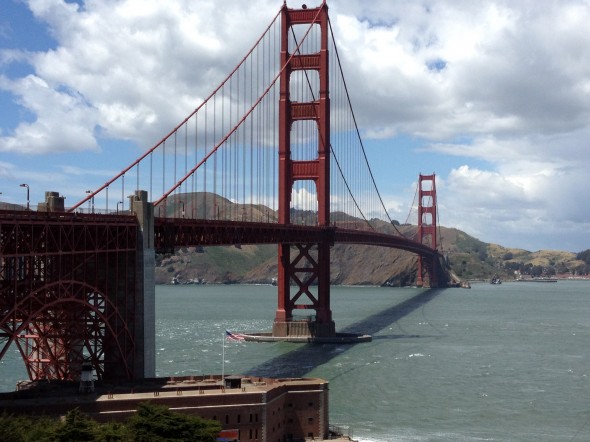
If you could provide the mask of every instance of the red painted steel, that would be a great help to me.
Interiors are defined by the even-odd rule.
[[[135,341],[136,292],[138,279],[136,264],[139,232],[135,216],[91,215],[13,211],[0,211],[0,360],[13,342],[19,349],[30,379],[76,379],[85,360],[91,361],[100,379],[132,378],[142,371],[136,362],[138,347]]]
[[[439,255],[437,251],[422,243],[398,236],[370,231],[355,230],[331,226],[324,227],[299,225],[283,225],[275,223],[266,223],[231,221],[198,220],[178,218],[155,218],[154,245],[158,253],[171,253],[178,247],[211,246],[242,244],[273,244],[282,243],[290,245],[325,242],[331,245],[338,243],[369,245],[394,248],[418,254],[429,259],[434,259]]]
[[[420,243],[427,246],[433,250],[437,250],[437,206],[436,191],[435,174],[429,175],[425,175],[419,174],[418,191],[419,202],[418,207],[418,237]],[[420,255],[418,259],[417,280],[417,286],[424,286],[426,278],[430,287],[438,287],[437,265],[433,258]],[[428,278],[424,277],[427,272]]]
[[[330,226],[330,114],[328,52],[328,9],[325,2],[318,8],[296,10],[287,8],[286,3],[281,10],[281,65],[279,111],[279,224],[290,225],[291,199],[294,183],[299,180],[313,180],[316,186],[318,206],[317,220],[320,227]],[[287,335],[288,323],[293,320],[293,310],[300,309],[315,310],[316,332],[323,334],[334,334],[334,328],[330,306],[329,274],[330,254],[330,240],[320,240],[313,243],[296,243],[293,248],[291,242],[279,242],[278,275],[278,302],[273,335]],[[291,132],[293,121],[308,120],[315,121],[318,132],[317,159],[297,162],[291,158]],[[314,102],[294,103],[290,101],[290,87],[291,73],[298,70],[316,70],[319,77],[319,96]],[[311,54],[289,53],[288,43],[291,27],[296,24],[318,25],[320,29],[320,53]]]

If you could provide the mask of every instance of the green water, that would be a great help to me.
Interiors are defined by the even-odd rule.
[[[332,423],[351,427],[355,438],[364,441],[449,441],[466,440],[517,441],[589,441],[590,434],[590,282],[562,281],[555,283],[505,283],[501,285],[477,284],[471,289],[426,290],[361,287],[336,287],[332,289],[332,308],[338,331],[370,332],[374,337],[371,343],[352,345],[311,345],[280,343],[223,343],[223,330],[253,331],[270,330],[276,307],[276,286],[157,286],[157,371],[160,376],[218,373],[222,371],[222,352],[226,355],[223,367],[226,374],[235,373],[269,376],[315,376],[330,380],[330,415]],[[24,367],[12,348],[0,365],[0,390],[12,390],[16,379],[24,377]]]

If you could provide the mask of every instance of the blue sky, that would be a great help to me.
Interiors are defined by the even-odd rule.
[[[578,251],[590,248],[590,195],[586,172],[590,169],[590,32],[590,4],[584,0],[547,0],[541,8],[532,0],[474,2],[466,0],[424,0],[408,2],[341,0],[329,2],[331,19],[357,117],[377,182],[392,217],[404,221],[410,206],[418,174],[436,172],[441,224],[460,229],[486,242],[530,250],[551,249]],[[2,0],[0,10],[0,201],[24,203],[25,194],[19,183],[30,184],[32,204],[42,200],[45,190],[57,190],[73,204],[89,189],[97,188],[170,130],[196,105],[196,98],[208,95],[222,78],[161,83],[163,75],[180,79],[192,63],[206,63],[214,72],[228,73],[279,10],[283,0],[198,0],[144,0],[72,1],[54,0]],[[157,37],[158,32],[177,32],[187,39],[182,52]],[[155,114],[155,124],[145,123]]]

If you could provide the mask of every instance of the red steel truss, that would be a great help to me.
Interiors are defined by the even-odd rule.
[[[438,252],[428,246],[404,237],[370,231],[363,231],[330,226],[322,227],[317,226],[285,225],[274,223],[266,223],[175,218],[155,218],[154,225],[154,245],[157,253],[173,253],[177,247],[208,246],[216,246],[242,244],[272,244],[283,243],[291,245],[323,242],[327,242],[331,245],[335,243],[360,244],[396,248],[421,255],[428,259],[434,259],[438,256]]]
[[[330,224],[329,208],[330,156],[330,112],[328,58],[328,8],[324,2],[320,7],[300,10],[290,9],[285,4],[281,11],[281,66],[279,112],[279,224],[290,225],[291,198],[295,180],[313,180],[317,191],[318,211],[318,224],[321,228]],[[273,330],[274,336],[287,336],[293,319],[293,310],[315,310],[315,316],[310,333],[317,335],[331,335],[335,333],[330,306],[329,269],[330,257],[330,243],[324,239],[313,243],[279,243],[278,272],[278,303]],[[316,122],[318,133],[317,158],[303,161],[291,159],[291,131],[293,123],[307,120]],[[308,70],[317,71],[319,78],[319,97],[311,102],[291,102],[290,97],[291,72]],[[320,29],[320,49],[318,53],[304,54],[296,50],[290,55],[288,43],[292,26],[317,24]]]
[[[140,377],[142,364],[135,338],[139,325],[135,323],[136,309],[142,302],[137,296],[140,267],[137,265],[139,234],[136,216],[94,215],[23,211],[0,211],[0,360],[13,342],[22,355],[30,379],[77,379],[83,362],[91,361],[100,380]]]

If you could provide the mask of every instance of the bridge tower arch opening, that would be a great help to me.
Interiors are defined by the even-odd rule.
[[[330,226],[330,110],[328,56],[328,6],[324,3],[317,8],[301,9],[288,9],[285,3],[281,11],[281,64],[279,110],[279,224],[294,224],[291,214],[293,191],[298,181],[313,181],[317,198],[317,226],[321,228]],[[278,247],[278,304],[273,329],[273,336],[286,337],[306,334],[319,337],[336,335],[330,307],[330,239],[327,234],[324,239],[312,244],[300,244],[281,243]],[[313,138],[317,140],[317,149],[315,157],[299,158],[292,148],[297,142],[296,136],[292,138],[292,127],[298,122],[313,122],[317,131]],[[293,73],[296,82],[305,82],[308,77],[313,79],[310,88],[318,90],[311,93],[296,94],[291,83]],[[302,24],[310,28],[310,38],[319,36],[319,45],[301,43],[305,35]],[[294,310],[314,311],[305,321],[295,321]]]

